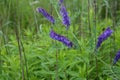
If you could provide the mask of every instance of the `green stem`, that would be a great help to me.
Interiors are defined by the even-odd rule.
[[[91,36],[91,28],[90,23],[91,25],[90,20],[90,0],[88,0],[88,22],[89,34],[90,38]]]
[[[18,45],[19,52],[20,60],[20,64],[22,72],[21,75],[22,73],[22,80],[25,80],[25,74],[24,67],[24,63],[23,59],[22,50],[20,38],[19,31],[20,33],[20,27],[19,29],[21,22],[21,16],[17,16],[16,14],[18,14],[17,10],[21,10],[20,9],[19,5],[18,8],[14,3],[13,6],[16,6],[16,10],[14,14],[15,24],[14,22],[15,30],[16,38]],[[17,4],[19,4],[19,1],[14,2]],[[16,27],[16,25],[17,25],[17,26]]]
[[[22,50],[20,43],[20,40],[18,30],[17,25],[15,28],[16,38],[18,43],[19,53],[20,59],[20,63],[22,71],[22,80],[25,80],[24,67],[23,63]]]
[[[94,34],[95,40],[95,46],[96,44],[96,9],[97,5],[95,4],[97,4],[96,0],[94,0],[93,4],[94,2],[94,26],[95,36]],[[98,60],[96,56],[95,58],[96,64],[95,62],[96,66],[96,78],[98,78]],[[97,51],[95,49],[95,54],[97,54]]]
[[[20,39],[21,46],[23,51],[25,64],[26,72],[26,79],[29,80],[29,76],[28,69],[27,59],[25,51],[24,46],[21,40]]]

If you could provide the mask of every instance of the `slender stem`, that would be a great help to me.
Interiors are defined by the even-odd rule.
[[[89,37],[91,37],[91,33],[90,20],[90,0],[88,0],[88,23],[89,33]],[[88,80],[88,66],[87,68],[88,64],[87,62],[86,65],[86,80]]]
[[[79,30],[80,39],[82,35],[82,28],[81,30],[82,24],[82,14],[81,12],[79,23],[79,28],[80,32]]]
[[[18,30],[17,25],[15,28],[16,38],[18,43],[19,53],[20,59],[20,63],[22,70],[22,80],[25,80],[24,69],[23,63],[21,62],[23,62],[22,55],[22,49],[20,44],[20,40]]]
[[[94,6],[94,26],[95,36],[94,34],[95,38],[95,46],[96,44],[96,10],[97,4],[96,0],[94,0],[93,4]],[[98,61],[97,57],[95,57],[96,63],[96,78],[98,78]],[[95,51],[95,55],[97,53],[96,49]]]
[[[0,74],[2,74],[2,62],[1,55],[2,57],[1,52],[1,48],[0,50]],[[0,42],[1,44],[1,40]]]
[[[20,31],[18,31],[19,43],[20,44],[21,52],[23,52],[23,53],[21,53],[21,56],[24,56],[22,57],[22,61],[23,63],[22,62],[23,70],[22,71],[23,71],[24,80],[26,79],[26,80],[30,80],[28,79],[28,68],[27,68],[27,59],[25,54],[25,49],[24,49],[24,46],[22,42],[21,36],[22,37],[22,33],[21,33],[21,30],[22,28],[21,28],[22,25],[21,22],[23,21],[21,20],[23,16],[23,14],[21,14],[21,17],[19,17],[19,25],[20,25],[20,28],[18,30]],[[24,70],[24,63],[25,63],[25,70]],[[25,73],[25,70],[26,70],[26,73]],[[21,34],[20,33],[21,33]],[[19,34],[20,34],[20,35]],[[22,55],[23,54],[23,55]]]
[[[82,18],[84,15],[83,16],[84,12],[83,14],[84,8],[84,0],[82,0],[82,7],[81,18],[79,19],[81,19],[80,32],[80,36],[82,37],[83,36],[82,33],[83,35],[82,28],[84,21],[83,23]]]
[[[116,9],[117,1],[115,0],[113,0],[112,7],[112,15],[113,27],[114,32],[115,31],[116,21]],[[113,47],[115,53],[115,33],[113,33]]]
[[[23,51],[25,63],[26,73],[26,79],[29,80],[28,68],[27,59],[25,52],[24,46],[21,40],[20,39],[21,46]]]
[[[106,9],[105,7],[106,11],[105,17],[107,20],[108,16],[108,8],[106,4]]]
[[[16,38],[18,45],[19,52],[20,62],[20,66],[22,71],[21,76],[22,74],[22,80],[25,80],[24,68],[23,59],[22,53],[22,49],[20,41],[19,32],[19,28],[18,27],[20,26],[20,22],[21,16],[18,17],[16,14],[17,14],[17,10],[21,7],[15,7],[16,11],[14,11],[14,16],[13,20],[14,18],[14,23],[13,24],[16,37]],[[17,1],[11,6],[16,6],[17,3],[18,5],[18,1]]]
[[[2,62],[1,55],[2,57],[1,52],[1,47],[0,49],[0,74],[2,74]],[[0,19],[0,26],[2,26],[2,23]],[[2,44],[1,45],[2,41],[3,40],[0,40],[0,47]]]
[[[20,34],[20,37],[18,34],[19,38],[20,45],[22,51],[20,52],[23,52],[23,60],[25,63],[26,76],[26,80],[29,80],[28,75],[28,71],[27,62],[27,58],[26,58],[24,46],[22,42],[22,39],[20,39],[22,36],[22,34]],[[20,18],[19,16],[20,22],[19,20],[19,25],[23,25],[21,23],[22,20],[21,20],[23,16],[23,15],[22,13]],[[20,28],[18,32],[21,33],[21,28]]]
[[[6,45],[7,43],[6,39],[3,28],[0,30],[2,30],[2,34],[5,47],[6,51],[7,55],[8,53],[8,49]]]
[[[89,36],[91,36],[91,28],[90,23],[91,25],[90,20],[90,0],[88,0],[88,24],[89,32]]]
[[[86,61],[86,80],[88,80],[88,63]]]
[[[98,78],[98,60],[96,56],[95,60],[96,58],[96,78]]]
[[[52,15],[53,14],[53,10],[52,3],[50,5],[50,14]]]
[[[94,24],[95,36],[95,46],[96,44],[96,0],[94,0]]]
[[[56,80],[58,80],[58,49],[56,49]]]
[[[110,4],[111,4],[111,9],[112,15],[111,13],[112,19],[112,27],[114,31],[113,35],[112,42],[111,41],[113,50],[112,52],[115,53],[116,51],[115,36],[115,32],[116,20],[116,10],[117,6],[116,8],[117,4],[117,1],[116,0],[112,0]],[[110,62],[112,65],[112,53],[110,53]]]
[[[34,4],[32,7],[33,11],[34,15],[33,13],[35,22],[36,28],[36,33],[38,33],[39,32],[38,25],[37,17],[35,13],[37,13],[35,11]]]

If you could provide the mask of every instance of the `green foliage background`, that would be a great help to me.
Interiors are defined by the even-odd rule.
[[[63,26],[59,17],[59,11],[58,0],[0,0],[0,80],[120,80],[120,62],[113,66],[112,64],[115,55],[120,48],[120,34],[119,36],[120,28],[120,19],[119,0],[117,0],[116,13],[114,16],[113,14],[115,10],[112,4],[115,0],[97,0],[96,21],[96,27],[94,21],[94,9],[93,4],[94,6],[93,0],[90,1],[88,6],[88,0],[63,0],[69,14],[71,20],[71,24],[70,29],[66,32],[64,25]],[[49,37],[50,27],[53,26],[55,31],[60,34],[67,36],[75,44],[74,48],[69,49],[65,46],[59,42],[53,40]],[[108,25],[114,30],[114,34],[105,41],[104,41],[99,49],[96,53],[94,52],[95,46],[95,40],[103,31]],[[36,12],[36,7],[41,7],[48,11],[48,12],[54,16],[56,23],[54,26],[50,23],[40,14]],[[24,79],[22,76],[22,71],[19,52],[19,47],[16,34],[15,29],[18,29],[18,35],[22,44],[20,44],[22,53],[22,65],[24,69]],[[89,6],[89,11],[88,9]],[[89,28],[90,25],[90,30]]]

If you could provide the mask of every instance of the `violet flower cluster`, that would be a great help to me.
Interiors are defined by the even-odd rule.
[[[61,42],[70,48],[73,46],[73,43],[70,41],[65,37],[61,35],[56,33],[52,30],[50,32],[50,37],[55,40],[57,40]]]
[[[73,43],[68,39],[66,37],[56,33],[56,32],[53,31],[53,29],[51,29],[50,34],[49,34],[52,39],[62,42],[64,45],[68,46],[68,48],[69,48],[73,47]],[[60,14],[62,17],[62,22],[66,27],[66,29],[68,29],[70,25],[70,19],[67,12],[65,7],[63,3],[63,0],[59,0],[60,6]],[[110,37],[113,32],[114,31],[109,28],[111,27],[108,27],[98,38],[98,43],[97,41],[96,49],[98,49],[101,45],[103,41],[104,41],[109,37]],[[54,24],[55,22],[54,18],[52,17],[54,16],[52,16],[46,11],[42,8],[37,8],[37,11],[40,13],[52,23]],[[120,50],[119,50],[114,59],[114,62],[112,63],[116,64],[116,63],[120,58]]]
[[[62,43],[70,48],[74,45],[73,44],[71,41],[68,41],[70,40],[65,37],[61,35],[56,33],[52,30],[50,32],[50,37],[55,40],[62,42]],[[66,27],[68,29],[70,25],[70,20],[68,16],[68,14],[66,10],[66,9],[62,3],[63,3],[63,0],[59,0],[60,6],[60,13],[62,17],[62,22]],[[54,16],[52,16],[46,11],[42,8],[37,8],[37,11],[40,13],[52,23],[54,24],[55,22],[54,18],[52,17]]]
[[[109,28],[111,27],[108,27],[98,38],[98,43],[97,41],[96,49],[97,49],[101,46],[102,42],[108,38],[109,37],[110,37],[113,32],[114,31]],[[114,59],[113,64],[117,64],[116,63],[120,58],[120,50],[119,50],[116,55]]]
[[[60,14],[62,17],[62,22],[66,27],[66,29],[68,29],[70,25],[70,19],[68,15],[68,11],[67,13],[66,9],[64,5],[61,5],[60,8]]]
[[[52,17],[54,16],[52,16],[46,11],[42,8],[37,8],[37,11],[40,13],[52,23],[54,24],[55,22],[54,18]]]
[[[113,32],[114,31],[109,28],[111,27],[109,27],[98,37],[98,41],[96,47],[97,49],[101,46],[102,42],[106,40],[110,35],[111,37],[111,35]]]
[[[114,59],[114,60],[113,64],[117,64],[116,63],[120,58],[120,50],[119,50],[116,55]]]

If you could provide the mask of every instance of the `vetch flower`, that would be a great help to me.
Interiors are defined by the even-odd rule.
[[[45,17],[51,22],[54,24],[55,22],[54,18],[52,18],[54,17],[49,14],[48,14],[47,10],[46,12],[43,8],[39,8],[35,9],[38,10],[36,11],[40,13]]]
[[[116,63],[120,58],[120,50],[119,50],[116,55],[114,59],[114,60],[113,64],[117,64]]]
[[[62,4],[63,2],[63,0],[59,0],[59,3]]]
[[[98,37],[98,41],[96,47],[97,49],[101,46],[102,42],[108,38],[113,32],[114,31],[109,28],[111,27],[109,27]]]
[[[61,42],[65,45],[69,47],[70,49],[73,45],[73,43],[67,39],[67,38],[56,33],[52,30],[50,32],[50,37],[55,40],[57,40]]]
[[[61,5],[60,8],[60,14],[62,17],[62,22],[66,27],[66,29],[68,29],[70,25],[70,18],[69,20],[68,11],[67,13],[66,9],[64,5]]]

